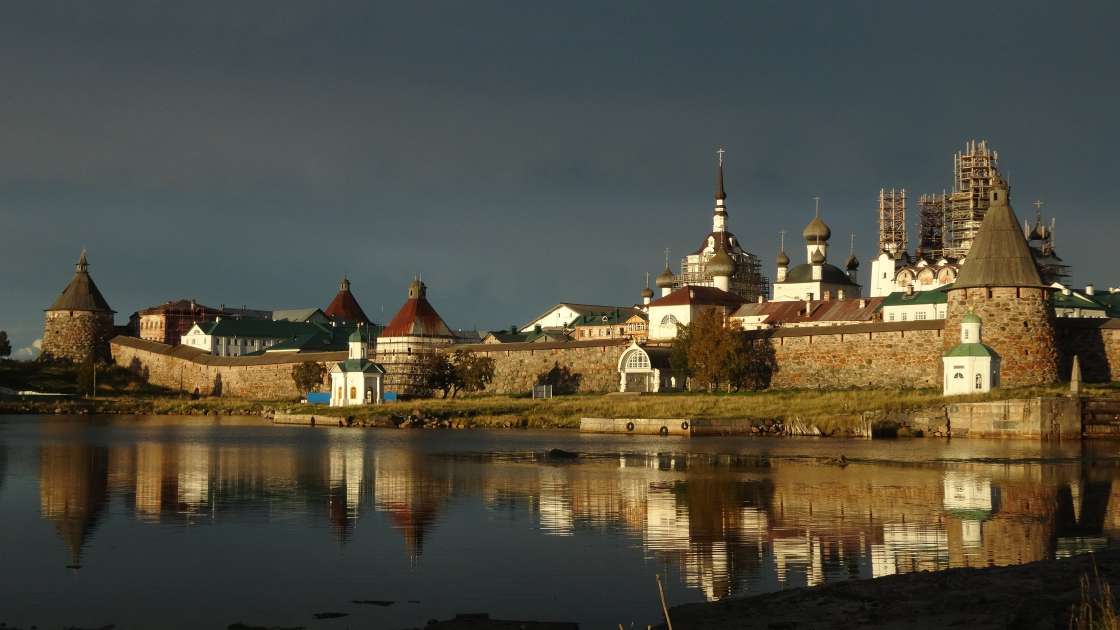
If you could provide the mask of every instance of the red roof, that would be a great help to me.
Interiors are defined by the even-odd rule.
[[[370,321],[348,288],[349,282],[344,282],[343,286],[336,295],[324,311],[325,314],[333,319],[340,320],[352,323],[362,323],[369,324]]]
[[[431,336],[438,337],[449,337],[454,336],[449,328],[425,297],[410,297],[381,333],[379,337]]]
[[[690,286],[686,285],[665,296],[651,302],[650,306],[700,305],[705,306],[720,306],[737,307],[743,304],[746,300],[738,295],[713,287],[699,286]]]

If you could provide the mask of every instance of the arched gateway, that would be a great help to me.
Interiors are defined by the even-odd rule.
[[[643,347],[633,342],[621,356],[618,363],[618,369],[620,376],[620,392],[652,393],[675,388],[675,380],[672,376],[669,363],[669,348]]]

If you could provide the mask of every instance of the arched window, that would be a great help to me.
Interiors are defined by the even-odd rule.
[[[642,350],[633,350],[628,356],[625,362],[625,367],[627,370],[634,369],[648,370],[650,367],[650,363],[647,355]]]
[[[356,399],[357,397],[357,392],[356,387],[352,386],[350,388],[350,398],[352,399]]]
[[[975,387],[978,391],[983,388],[983,378],[982,374],[978,373],[975,376]]]
[[[676,326],[679,322],[675,316],[670,314],[664,316],[661,320],[660,325],[663,326]]]

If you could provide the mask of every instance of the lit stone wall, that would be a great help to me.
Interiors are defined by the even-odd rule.
[[[583,342],[552,343],[480,344],[455,346],[450,350],[464,350],[492,358],[495,363],[495,375],[489,391],[504,394],[528,394],[541,375],[553,370],[571,376],[568,380],[578,392],[604,392],[617,391],[619,386],[617,364],[622,353],[629,344],[628,340],[604,340]]]
[[[301,394],[290,375],[294,366],[307,360],[318,363],[328,368],[347,358],[347,351],[253,357],[216,357],[197,349],[181,346],[172,347],[155,342],[124,336],[114,338],[110,343],[114,363],[129,369],[154,385],[190,394],[196,391],[203,396],[228,396],[260,400],[280,400],[300,398]],[[327,391],[328,373],[324,378],[322,391]]]
[[[87,311],[46,311],[42,349],[44,355],[54,358],[75,361],[85,361],[92,352],[97,359],[107,359],[109,355],[108,339],[114,334],[112,313]]]
[[[1043,289],[1027,288],[970,288],[949,291],[944,343],[945,351],[959,342],[961,320],[970,310],[982,319],[982,342],[1001,356],[1001,387],[1012,387],[1048,384],[1058,381],[1058,356],[1053,313]]]

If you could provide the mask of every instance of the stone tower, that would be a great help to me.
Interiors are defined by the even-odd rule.
[[[83,361],[92,356],[98,359],[109,359],[108,340],[114,335],[114,313],[88,273],[88,263],[84,249],[75,267],[74,277],[51,306],[45,310],[45,325],[42,346],[42,352],[45,357],[74,361]]]
[[[1019,222],[1009,202],[1009,187],[1001,177],[994,175],[989,193],[989,207],[957,279],[948,293],[948,308],[943,340],[946,351],[955,345],[960,337],[962,320],[971,311],[984,321],[985,341],[1001,358],[1001,385],[1010,387],[1053,383],[1058,380],[1058,356],[1056,348],[1053,310]]]

